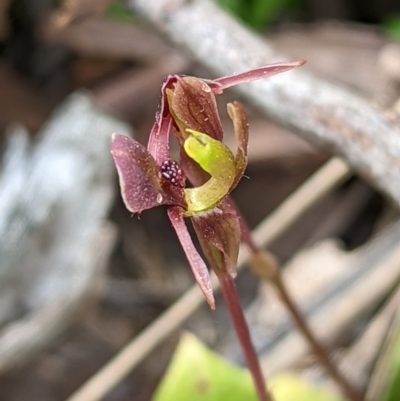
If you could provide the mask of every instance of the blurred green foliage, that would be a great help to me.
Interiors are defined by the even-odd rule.
[[[167,372],[158,387],[152,401],[228,401],[257,401],[257,396],[255,392],[251,377],[248,372],[227,362],[208,349],[196,338],[192,335],[187,333],[183,335],[170,363]]]
[[[184,334],[174,354],[171,362],[151,401],[258,401],[255,391],[252,380],[248,371],[233,365],[205,347],[197,338],[190,334]],[[268,382],[274,401],[343,401],[343,399],[322,389],[310,385],[293,375],[283,374],[275,377]]]
[[[106,11],[106,16],[109,18],[122,22],[127,22],[132,23],[136,22],[134,15],[131,10],[129,10],[126,6],[122,4],[118,1],[115,1],[111,3]]]
[[[396,40],[400,40],[400,14],[394,14],[386,18],[386,19],[383,24],[383,28],[387,36],[392,39]]]
[[[237,17],[252,28],[259,30],[267,26],[274,21],[277,17],[285,12],[287,14],[292,14],[302,8],[304,1],[302,0],[215,0],[219,5]]]
[[[398,325],[394,339],[388,347],[386,351],[387,359],[383,370],[386,372],[386,376],[383,381],[386,382],[386,391],[383,398],[383,401],[400,401],[400,325]]]

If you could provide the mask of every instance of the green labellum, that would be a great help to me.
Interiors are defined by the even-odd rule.
[[[185,197],[188,207],[188,216],[197,212],[210,210],[214,207],[228,194],[235,179],[236,173],[235,159],[229,148],[221,142],[205,134],[193,130],[187,129],[186,131],[190,134],[184,143],[184,148],[187,155],[199,164],[202,169],[210,174],[211,178],[203,185],[199,187],[185,189]]]

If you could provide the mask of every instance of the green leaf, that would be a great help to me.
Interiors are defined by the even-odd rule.
[[[182,337],[173,357],[167,372],[158,387],[151,401],[258,401],[250,375],[247,370],[232,365],[208,349],[197,339],[193,335],[186,333]],[[285,374],[277,376],[270,381],[270,387],[274,401],[343,401],[343,399],[337,396],[303,382],[294,375]]]
[[[314,386],[303,381],[297,376],[290,374],[281,374],[271,379],[269,383],[269,387],[273,395],[274,401],[345,401],[344,399],[337,395],[328,392],[322,388]]]
[[[252,380],[248,372],[225,361],[209,350],[197,339],[193,335],[185,333],[182,337],[171,362],[167,372],[157,389],[152,401],[228,401],[257,401],[257,397],[253,385]]]

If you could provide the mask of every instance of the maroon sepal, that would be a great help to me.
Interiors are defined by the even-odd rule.
[[[207,267],[198,252],[193,243],[184,221],[183,210],[178,207],[172,207],[168,209],[168,216],[176,232],[186,256],[196,281],[204,295],[208,303],[212,309],[215,309],[215,302],[213,294],[211,282]]]
[[[204,253],[212,268],[218,274],[227,273],[234,277],[236,276],[236,268],[240,242],[241,234],[239,218],[228,205],[225,200],[218,208],[215,208],[208,212],[194,215],[191,219],[196,233]]]
[[[150,208],[162,205],[178,205],[185,206],[183,191],[182,187],[171,184],[162,178],[161,170],[151,155],[146,148],[136,141],[126,136],[117,134],[113,134],[111,146],[111,153],[118,171],[122,197],[128,210],[134,213],[138,213]]]

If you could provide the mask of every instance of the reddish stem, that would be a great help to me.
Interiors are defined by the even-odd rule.
[[[281,275],[279,266],[277,265],[277,269],[269,270],[269,266],[265,266],[268,271],[268,279],[275,288],[281,298],[282,302],[290,313],[299,330],[308,342],[317,357],[326,370],[341,388],[344,394],[352,401],[364,401],[363,394],[355,386],[354,387],[340,371],[327,350],[316,337],[294,301],[291,297],[286,287]],[[240,223],[242,234],[242,240],[248,247],[252,253],[256,254],[263,251],[255,242],[246,221],[238,209],[234,202],[230,200],[232,205],[240,217]]]
[[[249,329],[240,304],[234,281],[229,274],[223,274],[218,276],[222,292],[232,320],[248,366],[252,376],[258,396],[260,401],[272,401],[272,398],[265,386],[265,379],[262,373],[260,364],[255,349],[251,340]]]
[[[363,401],[364,398],[361,392],[349,382],[345,376],[341,373],[328,351],[319,341],[314,334],[309,326],[306,322],[296,304],[288,292],[279,272],[274,283],[274,284],[283,302],[291,314],[300,331],[311,346],[320,362],[331,376],[341,387],[343,391],[350,400],[355,401]]]

